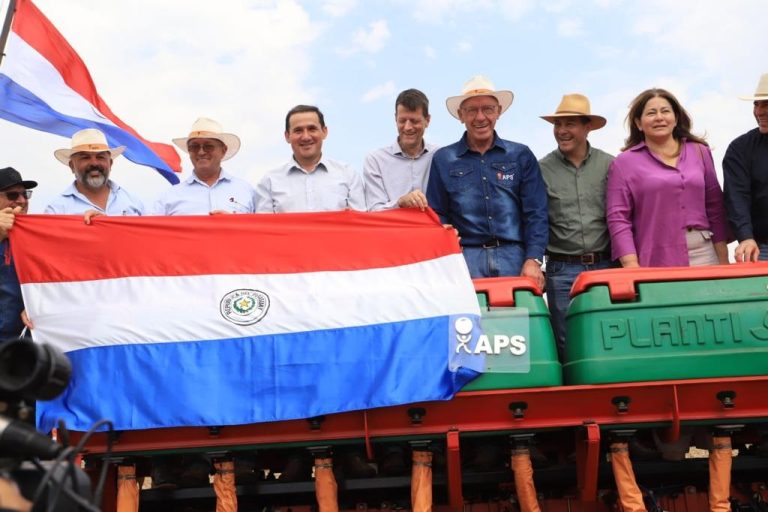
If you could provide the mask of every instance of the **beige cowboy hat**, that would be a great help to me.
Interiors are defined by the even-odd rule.
[[[127,147],[121,146],[114,148],[109,148],[106,137],[103,132],[92,128],[77,131],[71,138],[71,148],[58,149],[53,153],[57,160],[66,165],[69,165],[70,159],[73,154],[81,152],[87,152],[98,153],[106,151],[110,152],[111,158],[114,159],[123,153]]]
[[[187,143],[189,139],[198,138],[207,138],[219,140],[228,148],[222,160],[227,160],[233,157],[239,151],[241,143],[237,135],[229,133],[224,133],[221,125],[212,119],[201,117],[195,121],[188,136],[179,138],[171,139],[179,148],[188,153]]]
[[[588,117],[592,122],[592,129],[600,129],[606,125],[606,119],[601,116],[591,114],[591,111],[589,99],[584,95],[576,93],[572,93],[564,95],[554,114],[539,117],[551,123],[555,122],[556,118],[577,116],[582,117]]]
[[[744,100],[753,101],[761,101],[768,100],[768,73],[762,75],[760,79],[756,90],[754,95],[749,96],[740,96],[740,99]]]
[[[494,84],[487,78],[478,74],[464,84],[461,95],[447,98],[446,105],[449,112],[455,118],[459,119],[458,111],[463,101],[469,98],[477,96],[492,96],[496,98],[501,107],[501,113],[505,112],[513,102],[514,94],[508,90],[495,90]]]

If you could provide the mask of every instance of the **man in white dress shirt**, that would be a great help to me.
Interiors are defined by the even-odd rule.
[[[285,123],[285,140],[292,146],[293,156],[289,162],[265,175],[257,187],[259,199],[257,211],[274,213],[289,212],[307,212],[330,211],[348,209],[365,210],[362,176],[348,165],[323,156],[322,145],[328,133],[322,112],[316,106],[298,105],[288,112]]]
[[[428,206],[425,194],[432,156],[438,146],[424,142],[424,133],[430,122],[429,101],[424,93],[416,89],[408,89],[401,92],[396,99],[395,119],[398,132],[398,137],[395,143],[376,150],[365,157],[363,172],[367,210],[374,211],[397,208],[419,208],[423,210]]]

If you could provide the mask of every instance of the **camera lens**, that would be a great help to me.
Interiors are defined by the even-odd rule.
[[[34,400],[50,400],[58,396],[67,386],[71,373],[71,365],[67,357],[57,349],[48,344],[38,344],[30,341],[20,340],[1,343],[0,348],[0,394],[13,397]]]

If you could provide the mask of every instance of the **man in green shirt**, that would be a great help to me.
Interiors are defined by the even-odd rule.
[[[608,169],[614,157],[591,146],[587,139],[590,131],[602,128],[607,123],[604,117],[592,115],[588,98],[581,94],[566,94],[563,98],[555,113],[541,118],[553,124],[553,133],[558,147],[539,161],[548,196],[549,240],[546,253],[546,294],[560,359],[564,360],[566,327],[565,318],[570,299],[569,294],[573,283],[580,272],[610,267],[610,240],[605,217],[605,191]]]

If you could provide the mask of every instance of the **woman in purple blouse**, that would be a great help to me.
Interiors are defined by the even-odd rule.
[[[606,215],[611,238],[613,258],[618,258],[623,267],[654,266],[686,266],[728,263],[727,246],[728,232],[722,190],[717,180],[711,151],[703,139],[692,134],[690,117],[673,95],[666,90],[653,88],[642,92],[631,103],[627,119],[630,132],[621,153],[611,164],[608,177],[606,197]]]

